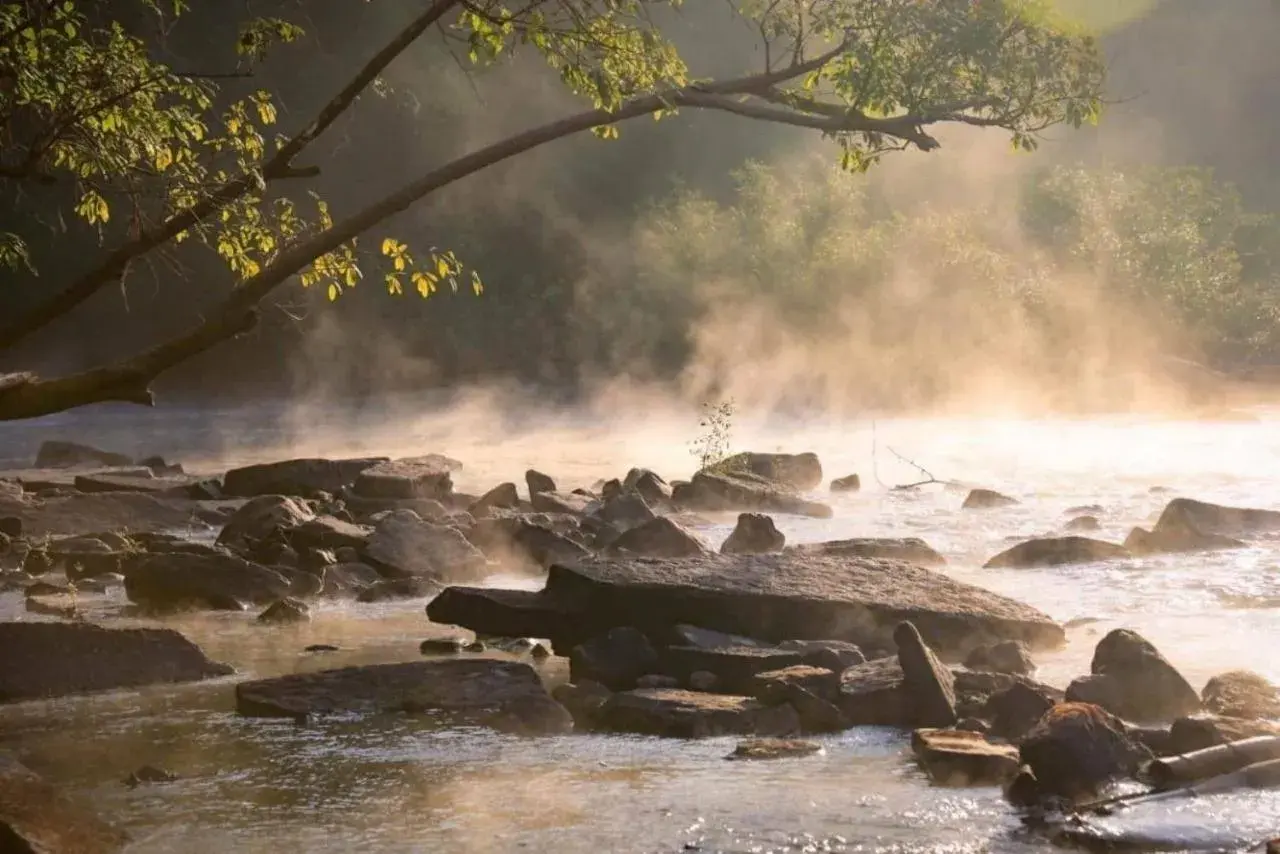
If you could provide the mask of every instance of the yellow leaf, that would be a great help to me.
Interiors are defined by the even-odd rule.
[[[397,256],[394,260],[393,264],[394,268],[397,272],[401,272],[405,270],[406,264],[403,256]]]
[[[338,294],[338,288],[335,283],[331,283],[328,287],[328,290],[327,294],[329,301],[336,301]]]

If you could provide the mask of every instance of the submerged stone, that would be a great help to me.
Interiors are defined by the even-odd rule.
[[[797,739],[758,738],[741,741],[725,759],[738,761],[745,760],[769,760],[806,757],[825,752],[821,743]]]
[[[126,833],[102,820],[87,808],[68,797],[12,757],[0,753],[0,849],[9,854],[112,854],[123,850],[130,840]]]
[[[1014,546],[998,554],[987,561],[984,568],[1038,568],[1106,561],[1131,557],[1130,552],[1123,546],[1108,542],[1079,536],[1033,539]]]
[[[993,490],[978,488],[970,491],[962,505],[962,509],[987,509],[1010,506],[1020,504],[1017,500]]]
[[[785,736],[800,731],[800,721],[794,709],[788,705],[766,706],[750,697],[705,693],[672,689],[641,689],[611,695],[598,712],[600,728],[612,731],[685,738],[711,737],[725,735],[758,735]]]
[[[944,566],[947,562],[944,557],[920,538],[852,538],[843,540],[793,546],[793,550],[801,553],[848,557],[895,559],[926,567]]]

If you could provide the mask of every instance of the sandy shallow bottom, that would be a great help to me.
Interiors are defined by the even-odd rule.
[[[1047,843],[1025,833],[995,790],[930,788],[909,760],[905,735],[861,728],[826,739],[820,756],[767,763],[725,763],[733,740],[681,741],[599,735],[519,740],[483,730],[442,729],[408,718],[294,724],[243,720],[233,715],[231,681],[15,706],[0,710],[0,746],[17,750],[31,766],[86,797],[135,836],[132,852],[309,851],[621,852],[1044,851]],[[1072,505],[1099,504],[1103,538],[1120,540],[1132,525],[1149,523],[1172,494],[1259,507],[1280,507],[1280,430],[1265,411],[1257,422],[1207,424],[1129,420],[1058,422],[973,421],[881,422],[873,458],[869,425],[746,425],[735,437],[738,447],[818,451],[829,476],[862,473],[864,492],[833,498],[833,520],[777,519],[791,543],[854,536],[921,536],[949,558],[949,574],[1026,601],[1060,620],[1095,619],[1070,631],[1066,649],[1039,656],[1040,678],[1060,686],[1087,669],[1094,643],[1113,626],[1135,628],[1153,641],[1197,687],[1215,673],[1243,666],[1280,681],[1280,540],[1263,540],[1246,550],[1034,571],[984,571],[984,560],[1019,538],[1060,530]],[[307,627],[262,628],[245,615],[196,616],[167,621],[244,675],[267,675],[355,663],[414,660],[423,637],[448,631],[427,623],[421,601],[379,606],[323,605]],[[430,426],[401,435],[395,445],[344,448],[401,454],[444,450],[467,463],[459,488],[478,490],[536,464],[570,486],[586,485],[640,463],[677,477],[692,467],[675,425],[627,429],[615,424],[573,434],[571,424],[496,445],[482,435],[441,437]],[[1162,842],[1165,849],[1229,850],[1280,833],[1280,794],[1258,793],[1169,804],[1116,816],[1108,826]],[[976,513],[959,510],[962,494],[935,487],[904,495],[884,487],[919,479],[918,473],[885,450],[887,444],[941,477],[999,489],[1024,500],[1018,507]],[[119,780],[144,762],[164,766],[182,776],[176,783],[128,789]],[[111,447],[102,430],[134,436],[116,422],[81,434],[65,424],[59,434]],[[108,597],[93,606],[106,622],[118,622],[119,598]],[[16,595],[0,596],[0,616],[27,618]],[[318,656],[301,652],[310,643],[336,643],[343,651]],[[0,433],[0,448],[29,444],[29,434]],[[564,663],[555,659],[544,668],[549,680],[564,679]],[[731,520],[719,519],[704,533],[718,542]]]

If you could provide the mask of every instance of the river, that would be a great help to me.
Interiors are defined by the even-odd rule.
[[[15,748],[31,767],[86,798],[135,837],[130,854],[224,852],[622,852],[1024,852],[1048,850],[1045,841],[1026,835],[996,790],[931,788],[910,760],[906,734],[866,727],[823,738],[826,753],[798,760],[728,764],[733,739],[690,741],[595,735],[522,739],[478,729],[440,729],[416,719],[330,720],[303,725],[243,719],[233,713],[231,681],[205,684],[10,706],[0,710],[0,746]],[[982,570],[984,560],[1018,539],[1060,531],[1073,505],[1101,505],[1102,538],[1120,541],[1133,525],[1148,525],[1174,494],[1253,507],[1280,508],[1280,412],[1258,411],[1257,419],[1207,423],[1130,417],[1080,420],[957,419],[735,424],[735,447],[817,451],[829,478],[858,471],[862,492],[822,497],[836,509],[832,520],[776,519],[790,543],[857,536],[921,536],[949,559],[948,573],[1032,604],[1060,621],[1075,621],[1065,649],[1038,655],[1039,678],[1058,686],[1087,671],[1094,643],[1112,627],[1134,628],[1155,643],[1198,689],[1214,673],[1245,667],[1280,682],[1280,536],[1245,549],[1046,570]],[[78,416],[0,428],[0,459],[28,457],[41,438],[76,438],[128,453],[162,453],[207,467],[306,453],[447,453],[465,462],[457,487],[476,492],[535,466],[573,488],[643,465],[675,478],[692,470],[690,421],[642,411],[566,415],[554,421],[495,414],[405,419],[403,411],[340,419],[319,410],[283,422],[258,412],[123,413],[93,418]],[[165,621],[238,670],[238,678],[349,664],[418,659],[418,642],[435,632],[418,601],[384,605],[321,605],[307,626],[261,628],[247,615],[186,616]],[[1184,801],[1109,819],[1117,828],[1144,829],[1172,849],[1227,850],[1280,833],[1280,792]],[[935,486],[897,493],[887,487],[924,478],[896,455],[912,459],[937,477],[1001,490],[1022,500],[1016,507],[962,512],[963,493]],[[177,772],[178,782],[129,789],[120,780],[145,762]],[[24,615],[16,593],[0,598],[4,619]],[[703,532],[717,544],[728,532],[730,519],[719,519]],[[110,597],[95,607],[112,621],[123,600]],[[337,654],[305,654],[306,644],[341,645]],[[548,680],[564,679],[562,660],[546,664]]]

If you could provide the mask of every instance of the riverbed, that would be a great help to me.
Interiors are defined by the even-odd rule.
[[[1043,839],[1026,834],[997,790],[931,788],[911,762],[904,733],[864,727],[821,739],[827,749],[817,757],[761,763],[725,763],[733,739],[689,741],[594,735],[524,739],[478,729],[440,729],[417,719],[325,720],[304,725],[243,719],[232,712],[234,679],[357,663],[416,660],[421,639],[448,631],[427,623],[422,600],[379,605],[321,604],[305,627],[261,627],[248,614],[190,616],[163,620],[239,671],[233,680],[6,707],[0,711],[0,747],[13,748],[33,768],[84,797],[135,837],[130,852],[567,852],[792,852],[871,851],[1024,852],[1049,850]],[[1148,637],[1198,688],[1215,673],[1247,667],[1280,682],[1280,537],[1256,540],[1248,549],[1042,570],[986,570],[984,560],[1021,538],[1060,532],[1076,506],[1099,505],[1100,537],[1120,542],[1133,525],[1149,525],[1170,498],[1178,495],[1243,506],[1280,508],[1280,412],[1257,411],[1255,420],[1195,422],[1130,417],[1080,420],[954,419],[832,423],[739,423],[731,436],[735,448],[818,452],[828,478],[858,472],[861,493],[815,496],[835,507],[832,520],[775,518],[792,543],[860,536],[921,536],[950,561],[945,572],[1027,602],[1070,626],[1066,648],[1037,656],[1039,679],[1060,686],[1087,671],[1094,644],[1112,627],[1132,627]],[[646,465],[673,479],[696,466],[687,446],[697,422],[633,413],[632,417],[565,416],[520,424],[427,418],[396,422],[338,419],[319,411],[287,423],[237,414],[150,413],[70,418],[0,428],[0,457],[28,455],[43,438],[70,438],[137,455],[160,451],[200,469],[303,454],[443,452],[464,461],[457,488],[476,493],[536,466],[572,489]],[[1181,802],[1109,820],[1128,830],[1139,826],[1175,849],[1230,850],[1280,833],[1280,793]],[[932,478],[997,489],[1021,500],[1015,507],[961,511],[964,492],[937,483],[902,492],[890,487]],[[120,780],[146,762],[178,773],[176,782],[129,789]],[[92,603],[105,622],[125,624],[118,594]],[[27,618],[15,593],[0,598],[4,619]],[[718,545],[733,520],[712,519],[703,534]],[[549,682],[564,678],[565,662],[554,658],[544,666]],[[335,643],[338,653],[304,653],[312,643]],[[493,578],[494,585],[537,582]]]

